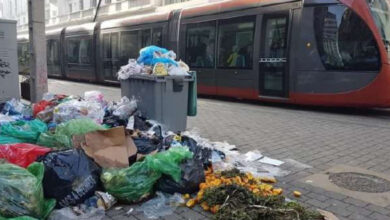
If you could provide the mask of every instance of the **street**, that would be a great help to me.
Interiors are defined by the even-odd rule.
[[[226,141],[237,146],[240,152],[258,150],[267,156],[284,161],[293,161],[300,164],[300,169],[291,168],[287,163],[281,167],[290,171],[289,175],[278,178],[277,186],[283,188],[285,197],[293,199],[292,191],[297,190],[303,194],[298,200],[312,208],[319,208],[332,212],[340,219],[356,220],[361,219],[376,219],[381,220],[390,219],[390,204],[386,204],[386,199],[379,201],[365,199],[358,193],[349,193],[344,190],[315,186],[315,177],[310,180],[311,175],[322,173],[327,170],[340,165],[357,168],[382,175],[390,175],[390,164],[387,160],[390,156],[390,149],[387,145],[390,141],[390,111],[380,110],[335,109],[321,108],[312,108],[299,106],[241,102],[232,100],[222,100],[206,98],[199,98],[198,103],[198,116],[188,118],[188,130],[198,132],[201,136],[214,141]],[[50,79],[49,84],[49,92],[58,93],[80,95],[89,90],[98,90],[104,93],[107,100],[120,100],[120,88]],[[164,217],[164,219],[204,219],[210,216],[197,207],[192,210],[185,208],[178,208],[173,215]],[[120,210],[113,210],[107,213],[106,219],[145,219],[142,213],[132,213],[128,216],[124,215],[130,207],[124,207]]]

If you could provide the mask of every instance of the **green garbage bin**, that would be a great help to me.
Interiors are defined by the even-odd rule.
[[[189,87],[188,106],[188,110],[187,115],[190,116],[196,116],[197,114],[197,77],[196,72],[193,71],[189,73],[192,75],[193,79],[194,80],[189,83]]]
[[[127,96],[129,99],[133,97],[137,99],[138,108],[144,116],[150,119],[161,123],[164,130],[177,132],[186,130],[189,99],[189,84],[194,81],[193,75],[187,76],[169,76],[139,75],[132,75],[129,79],[121,81],[121,92],[122,96]]]

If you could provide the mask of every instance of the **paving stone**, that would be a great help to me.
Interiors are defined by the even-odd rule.
[[[375,212],[373,213],[369,216],[370,219],[377,220],[386,220],[390,219],[390,216],[384,215],[380,213]]]
[[[349,197],[349,198],[344,199],[343,201],[350,204],[360,207],[364,207],[368,205],[368,203],[363,201],[352,198]]]
[[[353,213],[353,212],[349,210],[344,207],[338,206],[328,206],[326,210],[333,212],[335,215],[343,217],[347,217]]]
[[[322,202],[315,199],[310,199],[305,202],[305,203],[309,204],[318,208],[324,209],[330,206],[332,206],[328,203]]]
[[[386,208],[380,207],[375,205],[369,204],[366,208],[369,210],[371,210],[384,215],[390,215],[390,210]]]

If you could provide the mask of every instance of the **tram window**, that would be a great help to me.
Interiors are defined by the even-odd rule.
[[[111,36],[111,40],[110,38],[111,44],[111,57],[114,58],[118,58],[119,56],[119,34],[117,33],[112,33]]]
[[[81,39],[80,44],[80,49],[79,53],[80,53],[79,57],[80,57],[79,63],[82,64],[87,65],[91,64],[92,52],[92,39]]]
[[[377,71],[380,67],[380,55],[374,36],[369,28],[362,19],[351,10],[343,6],[333,6],[316,7],[314,11],[314,25],[315,35],[317,42],[318,49],[322,63],[327,70],[356,71]]]
[[[103,57],[106,58],[111,58],[110,40],[110,35],[108,34],[104,34],[103,37]]]
[[[141,33],[141,46],[142,48],[148,46],[152,45],[151,44],[151,30],[149,29],[147,30],[143,30]]]
[[[91,64],[92,52],[92,39],[88,38],[71,38],[67,40],[67,57],[68,63],[84,65],[89,65]]]
[[[131,32],[122,32],[121,35],[121,44],[120,53],[121,61],[123,58],[123,62],[126,62],[127,64],[128,59],[138,57],[139,52],[138,35],[138,31],[133,31]]]
[[[214,68],[215,64],[215,44],[216,22],[214,21],[212,22],[199,23],[193,24],[189,24],[187,27],[186,52],[186,61],[191,67],[206,68]]]
[[[59,63],[59,44],[58,40],[48,40],[47,43],[47,63],[50,65],[58,65]]]
[[[162,28],[154,28],[153,31],[152,41],[153,45],[160,46],[162,46]]]
[[[254,39],[255,17],[242,17],[244,18],[224,20],[220,22],[219,31],[218,66],[222,68],[234,68],[251,69],[253,65],[253,45]]]
[[[80,41],[77,39],[69,39],[67,43],[67,57],[68,63],[78,63],[79,57],[79,51]]]

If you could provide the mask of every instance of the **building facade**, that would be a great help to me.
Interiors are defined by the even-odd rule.
[[[198,5],[210,2],[221,1],[219,0],[102,0],[101,5],[98,11],[97,21],[125,17],[145,13],[149,13],[182,8],[190,6]],[[83,23],[92,22],[95,16],[97,7],[99,0],[45,0],[46,30],[52,30],[71,25]],[[18,24],[18,34],[23,35],[28,34],[28,17],[27,0],[0,0],[0,18],[3,18],[17,20]]]

